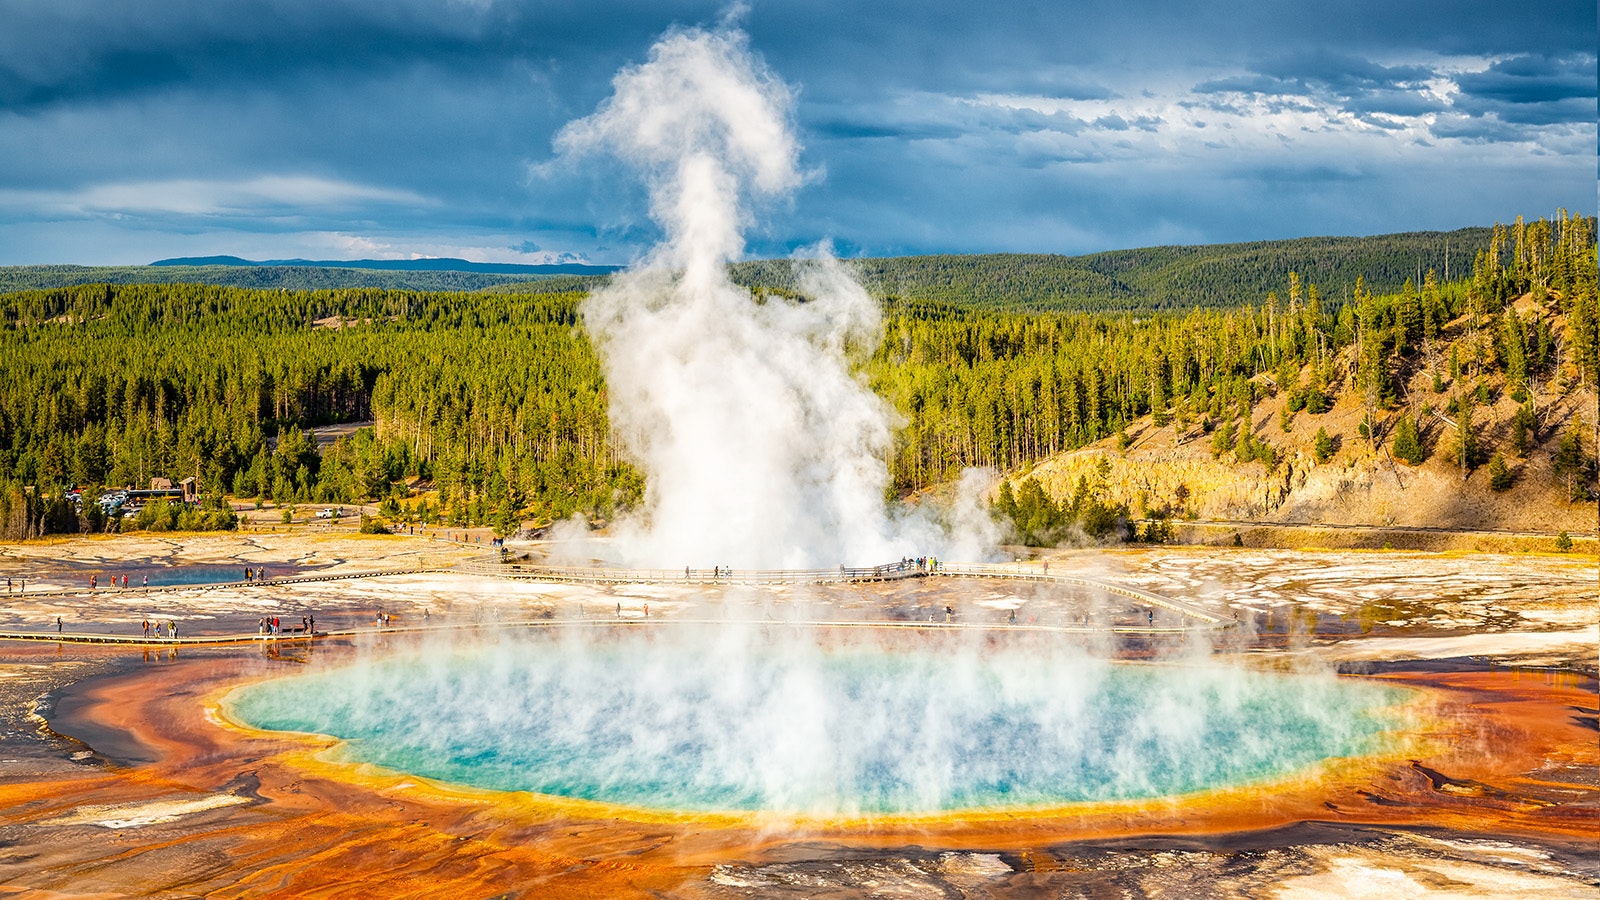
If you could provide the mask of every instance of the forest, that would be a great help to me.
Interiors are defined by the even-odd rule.
[[[1396,291],[1408,277],[1420,284],[1422,273],[1432,267],[1445,282],[1468,270],[1474,254],[1489,247],[1491,228],[1470,228],[1449,232],[1415,232],[1362,237],[1326,237],[1231,244],[1157,247],[1075,256],[1012,253],[851,259],[844,262],[873,295],[885,300],[900,297],[999,311],[1077,311],[1163,310],[1248,305],[1281,285],[1290,271],[1320,286],[1327,296],[1347,296],[1359,276],[1376,292]],[[529,292],[586,291],[605,279],[594,274],[534,276],[473,271],[396,271],[387,268],[257,264],[245,265],[191,264],[207,262],[206,258],[121,267],[43,266],[0,267],[0,291],[45,289],[83,284],[204,284],[267,289],[320,290],[359,287],[430,292],[457,291]],[[759,291],[792,292],[795,286],[793,260],[759,260],[733,265],[734,280]]]
[[[379,289],[271,290],[200,284],[89,284],[0,294],[0,533],[8,538],[118,526],[72,511],[66,492],[195,476],[216,510],[223,494],[291,503],[377,502],[392,520],[491,525],[504,534],[526,520],[547,521],[581,513],[601,522],[642,497],[643,476],[620,455],[609,434],[603,373],[580,323],[581,289],[558,281],[471,293]],[[1273,459],[1271,441],[1233,432],[1233,421],[1266,391],[1287,391],[1293,408],[1318,415],[1342,392],[1354,391],[1376,421],[1397,406],[1396,387],[1407,374],[1427,370],[1471,439],[1471,406],[1492,374],[1514,392],[1536,379],[1565,378],[1571,387],[1594,389],[1599,368],[1594,220],[1564,215],[1490,230],[1486,244],[1445,278],[1433,268],[1380,292],[1359,276],[1336,294],[1292,270],[1247,303],[1149,311],[1028,311],[917,290],[884,297],[884,336],[863,373],[903,420],[889,465],[896,493],[904,495],[950,480],[971,465],[1009,471],[1118,433],[1141,415],[1203,429],[1241,459]],[[1000,501],[1025,536],[1039,501],[1007,493]],[[1071,514],[1103,524],[1119,516],[1088,495],[1074,498]],[[374,422],[321,449],[310,432],[319,425]],[[1464,447],[1472,465],[1493,464],[1493,454]],[[1572,465],[1593,468],[1580,439]],[[1335,371],[1340,357],[1357,360],[1346,378]],[[1512,301],[1530,295],[1533,311],[1519,314]],[[229,527],[220,514],[189,525]],[[1181,268],[1183,254],[1174,252],[1162,264]]]

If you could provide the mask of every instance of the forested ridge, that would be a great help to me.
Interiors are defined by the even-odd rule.
[[[96,285],[0,294],[0,529],[9,537],[107,525],[70,515],[61,499],[67,486],[144,485],[152,477],[196,477],[209,496],[270,497],[286,503],[381,501],[391,517],[512,528],[520,521],[583,513],[602,520],[641,497],[642,477],[618,453],[608,434],[604,378],[578,317],[582,292],[416,292],[357,289],[289,291],[202,285]],[[1343,294],[1328,293],[1314,280],[1290,273],[1243,307],[1144,312],[1013,312],[908,292],[885,299],[885,333],[864,374],[904,418],[889,466],[896,490],[907,493],[946,481],[973,464],[1011,470],[1115,434],[1141,416],[1204,430],[1223,451],[1272,463],[1272,441],[1233,427],[1266,392],[1286,392],[1296,410],[1316,416],[1344,392],[1363,399],[1375,426],[1396,416],[1398,384],[1419,371],[1432,372],[1440,409],[1463,419],[1472,437],[1471,407],[1493,383],[1514,392],[1532,385],[1593,391],[1597,372],[1596,255],[1591,219],[1561,217],[1492,230],[1486,245],[1447,283],[1435,271],[1383,293],[1358,280]],[[369,419],[375,423],[319,452],[306,428]],[[1074,500],[1074,515],[1116,517],[1085,495]],[[1491,447],[1474,447],[1466,455],[1473,466],[1492,463]],[[1593,471],[1580,435],[1574,463]]]
[[[267,289],[324,290],[347,288],[370,288],[424,291],[477,291],[504,285],[527,286],[536,275],[448,271],[397,271],[373,269],[256,265],[198,265],[104,266],[36,265],[0,267],[0,292],[97,284],[200,284]],[[560,280],[555,287],[540,286],[547,290],[586,289],[595,279],[589,276],[550,276]]]
[[[1360,277],[1371,291],[1397,291],[1409,277],[1416,284],[1429,268],[1443,281],[1469,272],[1475,254],[1490,247],[1492,228],[1470,228],[1451,232],[1415,232],[1367,237],[1326,237],[1216,245],[1154,247],[1073,257],[1042,254],[993,254],[857,259],[844,262],[876,297],[909,297],[997,311],[1142,311],[1228,307],[1259,303],[1267,291],[1281,288],[1290,271],[1319,286],[1327,296],[1348,296]],[[770,260],[735,264],[734,280],[754,288],[788,290],[794,287],[794,261]]]
[[[1433,268],[1445,282],[1469,271],[1474,254],[1489,247],[1491,228],[1470,228],[1449,232],[1415,232],[1365,237],[1324,237],[1214,245],[1153,247],[1072,257],[1049,254],[940,255],[846,260],[846,264],[877,298],[907,297],[999,311],[1074,311],[1165,310],[1255,304],[1294,271],[1330,296],[1348,296],[1359,276],[1375,292],[1397,291],[1408,277],[1419,283],[1423,272]],[[394,271],[380,268],[277,265],[161,265],[120,267],[32,266],[0,267],[0,290],[44,289],[81,284],[187,283],[270,289],[317,290],[360,287],[396,290],[545,292],[589,289],[605,279],[598,275],[535,276],[473,271]],[[732,265],[734,280],[751,288],[784,292],[796,288],[792,260],[761,260]]]

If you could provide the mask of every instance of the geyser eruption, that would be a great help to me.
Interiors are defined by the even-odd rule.
[[[616,75],[613,93],[592,116],[569,123],[556,140],[563,155],[607,151],[640,172],[648,188],[650,213],[665,237],[644,261],[590,296],[584,307],[585,320],[605,365],[612,425],[625,449],[647,474],[647,492],[640,520],[619,525],[619,553],[634,564],[799,568],[883,560],[935,549],[891,521],[883,501],[888,478],[883,460],[892,440],[891,411],[853,372],[853,363],[875,347],[880,328],[878,306],[838,264],[827,258],[810,264],[800,280],[804,303],[772,296],[759,300],[729,280],[726,266],[742,254],[751,200],[781,200],[803,182],[791,119],[792,93],[750,50],[739,31],[673,30],[652,48],[648,61]]]

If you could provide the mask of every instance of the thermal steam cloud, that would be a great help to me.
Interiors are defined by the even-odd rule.
[[[938,554],[957,544],[972,559],[994,543],[981,514],[960,540],[926,516],[892,515],[884,501],[889,478],[884,462],[893,442],[893,410],[871,391],[857,371],[882,334],[878,305],[844,268],[826,254],[804,266],[798,286],[807,299],[757,298],[728,279],[727,264],[742,255],[753,202],[787,199],[805,180],[792,124],[793,93],[751,50],[740,31],[672,30],[653,47],[647,61],[617,74],[613,93],[591,116],[569,123],[557,137],[556,148],[567,159],[610,153],[643,176],[651,215],[665,237],[643,261],[591,295],[582,312],[605,366],[612,427],[624,449],[647,474],[646,500],[637,518],[617,524],[615,554],[632,564],[798,568],[879,562],[910,555]]]

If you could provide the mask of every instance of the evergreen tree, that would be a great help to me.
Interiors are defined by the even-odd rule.
[[[1523,324],[1512,308],[1508,307],[1503,314],[1500,333],[1501,356],[1504,363],[1508,389],[1512,396],[1520,401],[1525,395],[1525,390],[1528,384],[1528,352],[1526,334]]]
[[[1334,442],[1323,427],[1319,427],[1314,439],[1313,449],[1315,461],[1319,464],[1327,463],[1334,455],[1335,449]]]
[[[1455,420],[1456,432],[1454,445],[1456,462],[1462,473],[1463,479],[1467,478],[1471,470],[1477,465],[1478,444],[1474,429],[1473,417],[1474,409],[1473,401],[1470,394],[1463,394],[1458,400]]]
[[[1552,471],[1557,480],[1565,487],[1570,500],[1584,499],[1587,495],[1588,462],[1583,447],[1583,435],[1585,425],[1581,417],[1575,416],[1560,441],[1553,462]]]
[[[1511,421],[1510,444],[1513,452],[1519,457],[1525,456],[1529,445],[1530,436],[1535,425],[1535,418],[1529,404],[1525,403],[1519,406]]]
[[[1492,489],[1497,492],[1502,492],[1509,489],[1513,482],[1512,474],[1501,453],[1497,451],[1491,458],[1488,467],[1489,482]]]
[[[1395,457],[1413,466],[1420,465],[1426,458],[1422,445],[1418,428],[1410,414],[1402,414],[1396,426],[1392,452]]]

